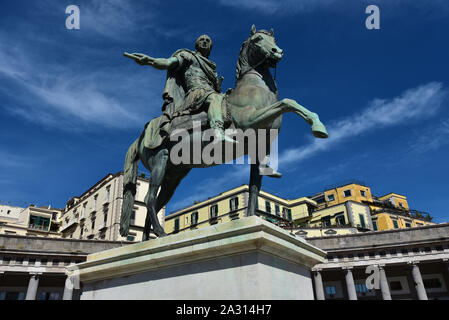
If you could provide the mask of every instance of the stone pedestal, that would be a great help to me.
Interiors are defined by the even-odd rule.
[[[303,239],[256,216],[252,216],[212,226],[126,246],[89,255],[86,262],[69,268],[70,272],[78,273],[82,284],[81,300],[126,299],[192,299],[196,300],[295,299],[313,300],[314,296],[310,270],[315,264],[324,262],[325,252],[309,244]]]

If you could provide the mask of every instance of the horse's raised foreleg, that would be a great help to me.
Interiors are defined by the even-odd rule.
[[[328,136],[327,130],[320,120],[318,114],[315,113],[302,106],[295,101],[291,99],[283,99],[284,102],[294,107],[295,111],[294,112],[299,115],[306,120],[306,122],[312,125],[312,132],[315,137],[320,138],[327,138]]]
[[[145,198],[145,202],[147,207],[147,215],[145,220],[145,224],[144,228],[142,241],[149,240],[150,231],[152,224],[154,233],[159,237],[166,236],[166,234],[160,224],[157,216],[158,210],[156,210],[156,202],[158,190],[161,185],[165,175],[166,171],[166,167],[168,159],[168,149],[162,149],[150,158],[149,165],[151,169],[151,174],[149,184],[149,189],[147,194]]]
[[[245,118],[242,124],[243,127],[250,128],[254,126],[258,126],[262,123],[272,121],[282,114],[288,112],[293,112],[297,114],[303,118],[306,122],[312,125],[312,132],[316,137],[321,138],[327,138],[328,135],[324,125],[321,122],[317,114],[311,111],[300,105],[295,101],[291,99],[284,99],[271,105],[258,109],[250,114],[247,118]]]

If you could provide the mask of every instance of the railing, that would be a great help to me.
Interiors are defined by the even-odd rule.
[[[38,230],[47,231],[49,230],[49,226],[38,225],[30,224],[29,227],[31,229]]]
[[[62,231],[78,223],[77,219],[74,219],[70,220],[65,226],[61,226],[63,227],[59,230]]]
[[[384,212],[399,215],[416,219],[419,219],[430,222],[433,219],[428,212],[419,211],[419,210],[400,208],[397,207],[388,202],[382,202],[378,201],[374,202],[364,201],[362,202],[368,205],[379,207],[380,209],[371,210],[374,214],[378,213],[382,213]]]

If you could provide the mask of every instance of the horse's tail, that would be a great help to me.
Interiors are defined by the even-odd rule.
[[[138,154],[139,145],[141,140],[140,136],[130,147],[127,152],[125,160],[124,168],[123,189],[123,203],[121,215],[120,226],[120,232],[121,236],[126,236],[128,235],[131,216],[133,211],[134,202],[136,191],[136,187],[138,171],[138,163],[139,159]]]

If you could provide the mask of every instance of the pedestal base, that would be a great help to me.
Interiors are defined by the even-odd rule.
[[[254,216],[182,233],[89,255],[86,263],[70,267],[71,272],[79,274],[83,287],[82,300],[103,299],[192,299],[196,300],[299,299],[314,299],[310,270],[313,265],[324,262],[325,252],[309,244],[304,240],[258,217]]]

